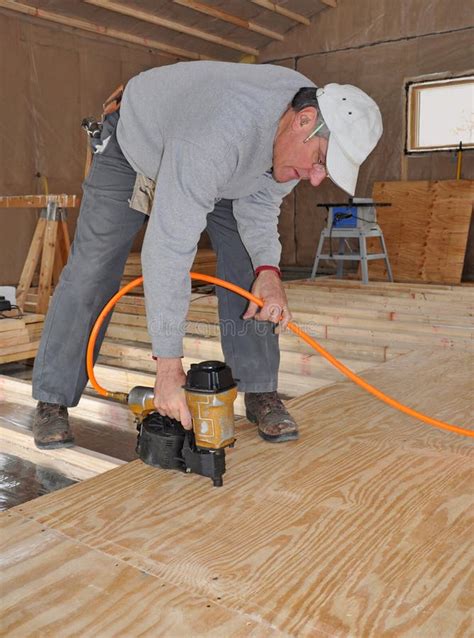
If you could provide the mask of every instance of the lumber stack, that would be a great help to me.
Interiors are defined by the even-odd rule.
[[[215,276],[217,259],[216,255],[212,249],[199,249],[196,254],[191,270],[203,274]],[[122,280],[122,286],[134,279],[142,275],[141,260],[141,253],[131,253],[126,263]],[[200,284],[199,282],[193,281],[193,287]],[[142,287],[136,289],[137,292],[142,292]]]
[[[375,201],[391,202],[392,207],[377,209],[378,221],[383,231],[395,281],[403,282],[418,281],[459,284],[461,280],[474,200],[474,180],[445,180],[443,181],[417,181],[383,182],[375,183],[373,193]],[[369,278],[387,279],[383,260],[369,262]],[[373,249],[376,244],[372,239]]]
[[[361,373],[378,364],[415,350],[447,349],[457,351],[472,351],[474,328],[474,286],[371,283],[364,285],[356,281],[319,278],[318,279],[286,282],[285,286],[295,322],[312,336],[325,348],[355,372]],[[118,302],[102,346],[98,376],[106,386],[125,391],[136,384],[153,385],[155,365],[151,357],[151,347],[147,327],[143,294],[133,292]],[[341,377],[339,372],[290,331],[280,335],[281,359],[279,385],[280,392],[287,397],[295,397],[338,381]],[[184,340],[185,368],[193,361],[223,358],[217,309],[217,300],[214,294],[193,293],[187,320],[187,333]],[[133,256],[126,276],[131,280],[137,273],[131,266],[139,267],[138,256]],[[236,406],[237,413],[243,414],[243,397],[239,396]]]
[[[44,315],[38,314],[26,314],[19,318],[13,318],[13,311],[12,318],[4,318],[0,319],[0,363],[7,363],[35,357],[37,352],[44,321]]]
[[[434,349],[471,350],[474,331],[474,287],[436,286],[376,283],[364,286],[358,282],[328,279],[284,283],[295,322],[355,372],[362,372],[377,364],[414,350]],[[154,363],[151,358],[150,340],[147,332],[144,300],[142,295],[126,295],[118,304],[107,332],[101,352],[101,375],[119,389],[130,387],[130,381],[149,384],[153,382]],[[281,355],[279,389],[285,395],[291,397],[331,384],[341,379],[340,374],[312,349],[290,332],[280,335]],[[185,367],[193,361],[223,358],[215,294],[193,294],[187,318],[187,333],[184,341]],[[241,413],[242,406],[239,398],[236,410]],[[119,373],[119,368],[128,369],[127,375]]]

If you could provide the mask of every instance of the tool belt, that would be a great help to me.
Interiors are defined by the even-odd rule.
[[[103,104],[102,121],[105,117],[105,116],[118,111],[120,108],[121,102],[123,95],[124,90],[124,86],[122,83],[105,101]]]
[[[109,115],[118,112],[120,108],[124,90],[124,85],[122,84],[107,98],[103,104],[103,109],[101,118],[99,121],[92,117],[84,118],[82,122],[82,126],[90,138],[90,145],[88,145],[85,172],[86,177],[90,168],[93,153],[99,152],[98,149],[105,141],[101,139],[105,118]],[[132,195],[129,201],[130,208],[150,216],[151,209],[153,202],[156,183],[155,181],[141,174],[137,174]]]
[[[102,106],[103,110],[100,120],[90,116],[83,119],[81,125],[91,139],[100,139],[104,121],[106,116],[119,111],[124,89],[124,85],[120,85],[105,101]]]

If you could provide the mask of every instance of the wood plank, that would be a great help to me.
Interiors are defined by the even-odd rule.
[[[419,280],[446,283],[459,283],[461,279],[474,200],[474,182],[469,180],[445,180],[447,181],[386,182],[374,183],[373,199],[392,202],[392,207],[378,210],[378,221],[383,231],[395,281],[414,281]],[[384,277],[385,266],[380,262],[369,262],[369,277]]]
[[[410,350],[407,346],[399,348],[363,343],[353,343],[349,341],[324,339],[319,338],[318,341],[335,356],[344,357],[350,357],[361,361],[376,362],[383,362],[400,355],[406,353]],[[314,355],[314,350],[307,344],[301,340],[292,333],[280,335],[280,349],[285,351],[303,353],[306,355]],[[106,354],[108,348],[121,343],[125,345],[132,345],[138,348],[137,354],[143,362],[143,357],[147,356],[149,361],[151,358],[144,354],[142,348],[144,347],[132,341],[126,341],[106,339],[102,348],[101,353]],[[151,354],[151,348],[147,347],[147,351]]]
[[[49,450],[39,450],[34,444],[32,433],[28,430],[13,425],[0,415],[0,441],[2,448],[2,452],[23,458],[40,465],[47,467],[51,467],[69,477],[78,480],[85,480],[124,464],[125,462],[106,455],[79,447],[66,448]]]
[[[213,58],[178,47],[173,46],[159,41],[91,22],[91,21],[79,18],[68,16],[31,6],[15,0],[0,0],[0,7],[47,21],[90,32],[115,39],[143,46],[149,49],[155,49],[160,51],[165,54],[180,58],[196,60],[203,59],[208,60]]]
[[[135,426],[131,412],[127,406],[102,398],[83,395],[77,407],[69,408],[69,412],[72,416],[82,418],[95,422],[98,426],[102,423],[119,429],[135,431]],[[36,402],[32,397],[32,393],[31,382],[6,376],[0,374],[0,401],[12,402],[32,407],[36,406]]]
[[[253,21],[245,19],[239,16],[233,15],[217,7],[206,4],[197,0],[173,0],[175,3],[205,14],[218,19],[232,24],[241,28],[255,32],[275,40],[284,41],[284,36],[279,33],[261,26]]]
[[[2,319],[0,322],[0,363],[7,363],[31,358],[36,356],[38,346],[43,327],[44,315],[33,314],[14,319]]]
[[[23,329],[19,329],[14,331],[5,332],[1,333],[0,340],[0,353],[4,348],[16,345],[22,345],[30,343],[30,336],[25,326]]]
[[[406,312],[399,313],[367,308],[342,308],[297,302],[291,309],[293,316],[293,321],[301,327],[317,324],[322,326],[329,325],[344,325],[391,332],[409,332],[442,333],[448,336],[471,336],[474,330],[474,316],[461,317],[455,316],[453,309],[449,317],[442,315],[440,319],[430,317],[428,313],[414,315]],[[211,305],[205,298],[202,302],[198,299],[190,305],[190,309],[187,316],[189,320],[218,323],[217,305]]]
[[[76,208],[80,206],[81,197],[77,195],[56,194],[25,195],[0,196],[0,208],[45,208],[51,202],[56,203],[58,207],[65,208]]]
[[[311,355],[307,357],[298,353],[292,353],[295,364],[283,363],[280,367],[278,378],[278,389],[283,395],[293,397],[317,388],[322,387],[341,380],[341,374],[318,355]],[[140,346],[132,341],[111,341],[107,340],[103,345],[101,352],[107,359],[108,364],[112,363],[112,356],[115,360],[112,365],[146,371],[154,373],[156,365],[151,359],[150,352],[146,347]],[[200,344],[192,343],[192,350],[186,350],[186,355],[183,359],[183,365],[186,371],[191,363],[202,360],[212,359],[223,360],[220,344],[210,344],[209,348],[201,347]],[[345,361],[352,369],[359,372],[371,367],[366,361]],[[244,415],[243,399],[241,395],[236,405],[236,412]],[[107,378],[106,372],[103,378]]]
[[[194,27],[168,19],[164,18],[152,13],[138,9],[133,8],[111,0],[83,0],[87,3],[99,7],[140,20],[175,31],[228,48],[252,55],[259,56],[259,50],[210,33]]]
[[[217,257],[215,253],[212,249],[198,249],[191,268],[192,271],[197,271],[203,274],[215,275],[217,261]],[[123,278],[127,281],[142,276],[141,253],[130,253],[124,268]]]
[[[36,357],[37,351],[37,347],[32,347],[31,349],[24,351],[15,352],[8,354],[0,355],[0,364],[8,363],[25,360],[32,359]]]
[[[66,627],[75,628],[82,636],[87,626],[95,632],[126,617],[130,594],[128,578],[110,582],[111,568],[97,560],[91,568],[73,549],[60,544],[62,570],[49,555],[65,538],[83,551],[91,551],[170,583],[235,614],[239,619],[243,614],[271,629],[271,635],[299,636],[454,636],[466,638],[470,635],[469,579],[471,571],[472,446],[467,439],[430,428],[392,410],[346,382],[289,402],[301,429],[301,441],[279,446],[257,442],[253,427],[240,426],[236,448],[230,451],[223,488],[213,489],[207,479],[150,468],[138,461],[12,510],[13,514],[30,519],[58,538],[45,545],[38,529],[28,549],[12,549],[11,556],[19,557],[6,587],[9,626],[38,632],[67,617]],[[422,360],[415,354],[398,359],[368,373],[368,379],[430,415],[467,425],[472,414],[471,357],[439,351]],[[108,607],[101,606],[108,598],[100,595],[96,604],[72,605],[62,589],[72,579],[76,598],[84,573],[112,597]],[[4,538],[8,548],[23,537],[18,517]],[[162,611],[146,601],[146,618],[152,624]],[[118,616],[113,603],[118,597],[126,609]],[[180,617],[187,618],[189,604],[180,603]],[[157,635],[152,631],[141,630],[142,635]],[[51,592],[57,593],[51,606]]]
[[[287,294],[297,297],[307,296],[309,298],[317,297],[318,295],[331,293],[340,296],[344,293],[351,298],[358,298],[362,300],[399,299],[405,302],[445,303],[448,299],[460,305],[472,304],[473,300],[472,287],[463,285],[452,288],[441,289],[435,287],[431,290],[425,286],[415,287],[411,284],[406,284],[402,287],[396,284],[387,284],[383,287],[373,287],[368,284],[365,290],[352,284],[351,280],[340,280],[342,284],[337,284],[333,281],[324,285],[318,284],[316,278],[314,287],[300,282],[293,284],[284,284],[289,290]]]
[[[35,342],[31,342],[0,348],[0,364],[27,359],[35,357],[39,346],[39,341]]]
[[[411,350],[420,347],[445,347],[462,349],[473,347],[473,331],[467,331],[461,330],[462,336],[456,335],[456,328],[449,329],[441,327],[435,329],[428,327],[425,331],[422,325],[421,329],[403,330],[387,322],[387,326],[352,326],[350,320],[346,326],[342,320],[340,325],[312,323],[303,325],[315,339],[324,339],[354,341],[360,343],[375,344],[385,346],[398,347],[409,346]],[[192,336],[184,339],[185,354],[194,353],[202,353],[205,358],[222,357],[219,341],[213,337],[204,337]],[[117,324],[110,324],[107,331],[107,336],[111,338],[129,340],[149,344],[151,340],[146,328],[130,327]]]
[[[93,638],[111,636],[152,636],[158,638],[171,637],[178,626],[180,635],[198,637],[224,635],[229,638],[241,638],[247,635],[281,637],[270,626],[247,614],[240,614],[226,609],[214,598],[204,597],[177,586],[153,574],[78,543],[52,529],[23,517],[19,509],[17,513],[9,512],[2,515],[1,548],[3,557],[2,580],[2,630],[9,636],[51,636]],[[96,617],[90,625],[91,609]],[[65,564],[66,555],[73,562]],[[41,572],[41,583],[37,580]]]
[[[268,10],[283,16],[291,20],[307,26],[311,24],[310,20],[305,16],[290,10],[284,6],[278,4],[269,0],[249,0],[254,4]]]

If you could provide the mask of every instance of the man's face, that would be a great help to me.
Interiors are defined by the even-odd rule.
[[[275,138],[273,150],[273,177],[278,182],[286,182],[297,179],[309,180],[313,186],[318,186],[327,176],[325,165],[328,140],[317,135],[305,142],[304,140],[313,132],[316,127],[318,114],[314,107],[307,107],[300,112],[296,112],[290,109],[283,115]]]

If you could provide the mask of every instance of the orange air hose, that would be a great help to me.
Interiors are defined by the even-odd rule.
[[[396,400],[385,394],[361,378],[344,365],[328,352],[316,341],[295,324],[291,322],[287,325],[296,335],[306,342],[344,375],[360,387],[390,406],[410,416],[420,420],[432,426],[462,435],[473,437],[474,431],[444,422],[426,415],[400,403]],[[108,391],[97,382],[93,371],[94,364],[93,357],[97,336],[105,318],[119,299],[131,290],[143,282],[143,277],[139,277],[126,285],[113,296],[100,313],[93,327],[89,340],[86,357],[87,372],[91,383],[94,388],[100,395],[118,399],[126,403],[128,397],[126,393]],[[264,305],[262,300],[238,286],[212,276],[191,272],[190,279],[203,281],[215,285],[223,287],[255,303],[260,307]]]

